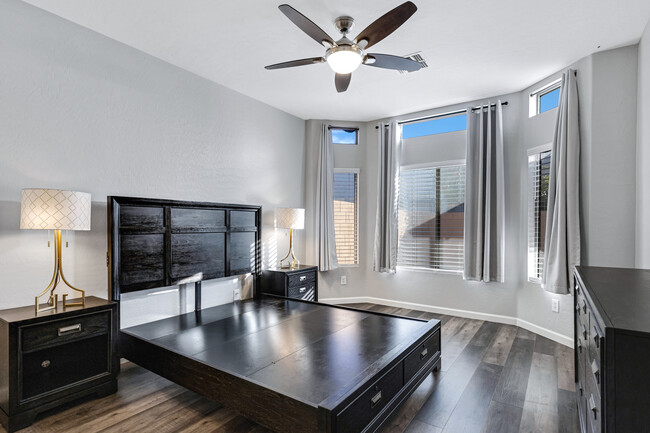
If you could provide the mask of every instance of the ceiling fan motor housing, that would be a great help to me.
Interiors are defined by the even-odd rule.
[[[339,16],[335,21],[335,25],[338,30],[344,35],[350,32],[354,24],[354,20],[352,17],[348,16]]]

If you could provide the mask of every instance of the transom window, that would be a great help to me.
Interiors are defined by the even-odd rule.
[[[558,107],[561,90],[561,80],[559,79],[533,92],[529,96],[529,117],[532,117]]]
[[[405,139],[450,132],[466,130],[467,124],[466,114],[461,114],[443,117],[436,117],[428,120],[417,122],[410,122],[402,125],[402,138]]]
[[[330,126],[329,128],[331,135],[332,144],[356,145],[358,144],[358,128],[350,128]]]

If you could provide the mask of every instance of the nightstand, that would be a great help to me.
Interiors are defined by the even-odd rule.
[[[0,311],[0,422],[10,433],[28,426],[32,423],[37,414],[88,395],[103,396],[113,393],[117,390],[116,378],[119,366],[114,345],[117,328],[117,307],[115,303],[91,296],[86,298],[85,307],[68,307],[64,310],[61,302],[57,311],[49,311],[36,314],[33,306],[10,309]]]
[[[291,269],[287,268],[277,268],[264,270],[262,276],[262,292],[268,294],[298,299],[313,301],[318,301],[318,266],[301,265],[296,268]]]

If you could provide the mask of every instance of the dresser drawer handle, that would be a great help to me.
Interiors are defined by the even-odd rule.
[[[45,360],[41,363],[41,367],[43,368],[47,368],[51,365],[51,361],[49,360]]]
[[[592,394],[589,399],[589,403],[590,409],[593,413],[594,419],[595,421],[597,418],[597,414],[598,410],[594,399],[593,394]]]
[[[299,290],[300,293],[304,293],[306,291],[306,287],[301,287]]]
[[[594,375],[598,384],[600,384],[600,377],[599,368],[595,360],[593,360],[591,364],[591,368]]]
[[[588,331],[586,327],[583,326],[583,335],[585,340],[587,340],[588,335]]]
[[[299,281],[306,281],[307,277],[308,276],[304,275],[299,277]]]
[[[584,313],[586,314],[587,312],[587,306],[586,301],[583,301],[583,303],[582,308]]]
[[[424,359],[428,354],[428,350],[429,349],[425,348],[421,351],[420,356],[420,360]]]
[[[81,331],[81,324],[79,323],[77,324],[59,328],[58,331],[58,336],[61,336],[69,334],[76,333]]]
[[[600,338],[598,333],[595,327],[594,328],[594,341],[596,345],[597,348],[599,348],[600,342]]]
[[[374,395],[371,399],[371,408],[374,408],[381,400],[382,396],[382,392],[380,390],[378,393]]]

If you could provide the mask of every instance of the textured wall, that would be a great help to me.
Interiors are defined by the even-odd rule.
[[[277,241],[272,227],[274,206],[301,206],[305,127],[304,121],[17,0],[0,2],[0,151],[0,250],[0,308],[31,304],[34,295],[48,284],[52,269],[52,249],[47,247],[48,232],[18,230],[20,190],[30,186],[90,191],[93,200],[92,231],[69,233],[70,248],[64,250],[64,268],[70,281],[96,296],[107,297],[106,248],[106,195],[122,195],[256,204],[264,205],[265,243],[264,260],[271,264],[287,246],[285,234],[279,232]],[[298,238],[297,252],[302,253],[304,243]],[[207,299],[218,300],[211,292]]]

